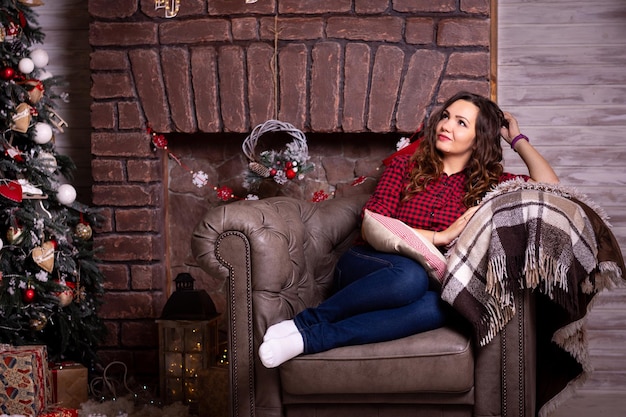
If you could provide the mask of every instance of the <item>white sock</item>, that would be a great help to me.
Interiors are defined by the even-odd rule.
[[[267,330],[262,340],[265,342],[271,339],[278,339],[283,338],[292,334],[298,332],[298,330],[295,324],[294,320],[286,320],[270,326]]]
[[[259,351],[259,356],[263,365],[267,368],[274,368],[279,366],[283,363],[303,353],[304,349],[304,344],[303,339],[300,333],[296,332],[289,335],[289,336],[278,339],[271,339],[261,344]]]

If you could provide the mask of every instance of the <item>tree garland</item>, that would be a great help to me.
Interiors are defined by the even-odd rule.
[[[192,175],[192,182],[196,187],[201,188],[208,184],[208,175],[203,171],[194,171],[187,166],[174,154],[167,148],[168,142],[164,135],[156,132],[149,126],[145,128],[151,139],[151,146],[153,150],[160,149],[166,151],[169,157],[173,159],[176,163]],[[211,186],[216,193],[218,198],[223,201],[228,201],[232,199],[241,199],[233,194],[232,188],[225,186],[217,187],[219,186]]]
[[[309,162],[308,147],[303,133],[288,123],[273,120],[269,120],[254,128],[250,135],[243,142],[242,149],[249,161],[247,176],[248,188],[250,188],[250,181],[256,183],[269,178],[281,185],[296,178],[303,179],[305,173],[313,169],[314,165]],[[224,202],[231,200],[258,200],[258,196],[252,193],[248,194],[245,198],[234,195],[232,187],[224,186],[210,185],[208,181],[208,175],[203,171],[195,171],[186,165],[174,154],[168,148],[168,142],[165,135],[156,132],[148,125],[146,131],[151,139],[151,146],[153,150],[163,150],[182,168],[191,173],[193,184],[199,188],[209,185],[215,192],[217,197]],[[270,150],[261,152],[257,158],[255,154],[255,149],[259,138],[264,134],[272,132],[285,132],[294,139],[281,151]],[[401,137],[396,145],[396,153],[385,159],[384,163],[403,151],[408,150],[412,151],[418,140],[412,141],[421,134],[422,126],[417,130],[410,138]],[[311,201],[320,202],[330,198],[334,193],[328,193],[323,190],[314,191]],[[350,185],[355,186],[361,185],[375,173],[364,175],[354,178]]]

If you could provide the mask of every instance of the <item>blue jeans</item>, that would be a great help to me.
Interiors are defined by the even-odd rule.
[[[342,346],[363,344],[393,340],[440,327],[444,324],[446,308],[437,291],[428,291],[429,279],[425,270],[419,263],[403,256],[378,252],[365,244],[351,247],[340,259],[335,270],[335,282],[339,290],[317,307],[304,310],[294,318],[296,326],[302,335],[304,342],[304,354],[316,353]]]

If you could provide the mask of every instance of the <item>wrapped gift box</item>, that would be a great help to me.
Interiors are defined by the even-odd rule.
[[[48,400],[47,393],[48,384],[47,347],[42,345],[32,346],[13,346],[0,344],[0,414],[36,416],[45,409]]]
[[[71,362],[67,363],[50,364],[51,377],[52,381],[51,403],[57,406],[72,409],[79,409],[81,404],[87,401],[88,397],[88,373],[86,367],[78,363]]]

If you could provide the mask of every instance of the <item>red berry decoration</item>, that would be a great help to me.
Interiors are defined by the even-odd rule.
[[[5,67],[0,70],[0,77],[4,80],[8,81],[12,80],[15,76],[15,71],[13,68],[9,67]]]
[[[153,137],[152,141],[155,147],[159,149],[167,149],[168,142],[164,135],[160,134],[154,134]]]
[[[328,199],[330,196],[329,194],[322,190],[319,190],[315,192],[312,199],[313,202],[320,202]]]
[[[215,190],[219,199],[223,201],[227,201],[233,198],[233,191],[230,187],[224,186],[220,187],[215,189]]]
[[[27,288],[24,292],[23,294],[23,298],[24,302],[28,303],[32,303],[35,299],[36,294],[34,289],[32,288]]]
[[[159,134],[152,129],[149,125],[146,129],[147,133],[151,135],[151,146],[158,149],[167,149],[168,142],[164,135],[160,134]]]
[[[291,180],[292,178],[293,180],[296,176],[296,172],[292,169],[287,169],[285,172],[286,177]]]

